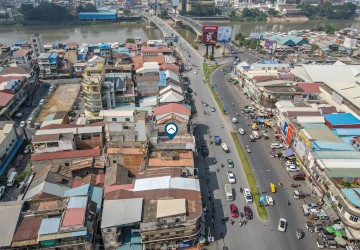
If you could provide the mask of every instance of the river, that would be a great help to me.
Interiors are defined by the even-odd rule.
[[[0,43],[8,45],[12,45],[16,41],[28,41],[30,35],[36,33],[41,33],[43,38],[44,42],[64,42],[73,41],[79,43],[90,43],[123,41],[129,37],[140,37],[144,40],[153,39],[162,39],[162,33],[157,29],[147,29],[144,23],[127,23],[125,24],[109,24],[95,25],[73,26],[0,26]],[[312,21],[314,20],[301,23],[265,23],[243,22],[236,22],[218,23],[218,25],[233,26],[233,37],[238,31],[248,36],[250,32],[274,31],[275,32],[284,32],[297,29],[312,29],[327,23],[331,24],[338,29],[347,27],[360,28],[360,22],[352,20],[339,20],[317,21]],[[177,31],[189,41],[194,41],[196,35],[192,31],[181,28],[176,28]]]

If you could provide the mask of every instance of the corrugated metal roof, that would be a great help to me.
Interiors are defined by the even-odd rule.
[[[61,227],[78,226],[80,226],[84,224],[85,218],[86,208],[70,208],[66,209],[64,217],[62,222]]]
[[[300,124],[305,123],[317,123],[324,124],[325,122],[324,117],[319,114],[319,116],[299,116],[298,115],[297,120]]]
[[[79,231],[76,231],[71,233],[72,235],[72,237],[82,236],[87,235],[88,231],[87,233],[87,230],[83,230]]]
[[[55,218],[44,218],[41,223],[41,225],[39,231],[39,235],[43,235],[52,234],[58,232],[61,220],[61,217],[57,217]]]
[[[24,197],[24,201],[25,200],[29,199],[38,194],[43,192],[46,193],[61,197],[63,197],[66,190],[70,189],[70,188],[52,183],[46,182],[42,182],[42,183],[27,191]]]
[[[70,196],[68,197],[73,196],[86,195],[88,194],[90,185],[88,184],[87,184],[74,188],[67,190],[64,194],[64,196]]]
[[[86,196],[73,196],[75,197],[70,197],[67,207],[68,209],[71,208],[86,208],[88,200],[88,197]]]
[[[142,191],[160,189],[178,189],[193,190],[200,191],[199,181],[197,179],[177,178],[171,178],[171,176],[162,176],[160,177],[159,177],[139,179],[135,181],[134,190],[135,191]]]
[[[12,243],[12,247],[22,246],[22,245],[21,241],[36,240],[33,244],[37,244],[38,232],[42,221],[42,217],[25,217],[17,229],[13,237]],[[20,243],[15,243],[18,242]]]
[[[157,205],[156,218],[162,218],[172,216],[185,215],[186,213],[186,200],[184,199],[171,199],[167,200],[158,200]]]
[[[336,129],[332,129],[332,130],[336,135],[341,136],[356,136],[360,135],[360,129],[358,128],[347,128],[349,129],[342,128],[338,128]]]
[[[93,201],[97,204],[96,208],[97,206],[97,212],[100,212],[101,211],[103,195],[103,188],[97,187],[93,187],[92,190],[91,200]]]
[[[14,202],[1,202],[0,205],[0,247],[7,247],[11,245],[11,242],[16,228],[18,223],[18,221],[22,207],[23,201],[18,202],[18,201]]]
[[[349,188],[345,189],[341,189],[341,190],[349,201],[355,206],[358,207],[360,207],[360,188]]]
[[[328,151],[313,151],[312,153],[316,159],[360,159],[360,153],[356,151],[337,151],[332,150]]]
[[[350,113],[339,113],[337,114],[330,114],[324,115],[324,117],[327,121],[333,125],[343,125],[356,124],[360,124],[360,120]]]
[[[352,177],[360,177],[360,160],[358,159],[321,159],[323,160],[318,160],[317,162],[320,167],[320,168],[325,169],[333,170],[340,169],[338,170],[345,169],[353,170]]]
[[[174,177],[176,178],[171,178],[171,181],[170,188],[175,189],[184,189],[189,190],[200,191],[200,187],[198,179],[190,179],[179,177]]]
[[[102,214],[101,228],[106,228],[115,226],[128,225],[137,222],[141,221],[142,217],[143,202],[143,198],[137,198],[133,199],[109,200],[105,200],[104,203]]]
[[[344,151],[356,151],[356,149],[352,146],[349,144],[343,143],[339,143],[319,141],[314,141],[313,144],[313,149],[316,150],[325,150]]]

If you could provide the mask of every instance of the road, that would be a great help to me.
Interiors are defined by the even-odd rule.
[[[269,149],[267,143],[257,142],[250,146],[253,153],[248,156],[261,191],[266,191],[270,182],[277,182],[281,180],[284,184],[284,190],[280,190],[274,195],[275,205],[267,208],[269,219],[263,222],[257,215],[255,204],[250,205],[254,213],[254,219],[250,221],[244,226],[240,227],[237,223],[233,225],[220,223],[225,214],[230,216],[229,205],[234,202],[242,211],[245,201],[239,191],[240,187],[248,187],[247,180],[230,134],[233,129],[229,117],[223,116],[216,104],[208,88],[203,82],[202,67],[203,58],[179,35],[179,42],[185,57],[191,54],[191,62],[198,71],[197,75],[192,71],[183,74],[190,79],[191,87],[197,94],[194,99],[197,115],[193,121],[197,126],[195,132],[199,145],[203,143],[209,146],[210,154],[207,158],[196,154],[196,164],[199,169],[199,176],[202,193],[208,208],[212,206],[207,200],[209,193],[213,196],[215,211],[214,227],[209,230],[216,240],[207,249],[220,249],[225,246],[234,250],[242,248],[249,249],[316,249],[314,235],[306,234],[305,238],[297,241],[295,232],[298,227],[304,229],[304,219],[300,211],[301,202],[291,198],[290,180],[286,172],[281,166],[278,160],[268,158]],[[225,103],[237,103],[231,112],[240,111],[243,103],[247,101],[239,90],[221,83],[224,82],[224,75],[219,68],[212,77],[218,86],[218,90]],[[231,185],[236,193],[235,201],[230,202],[225,199],[224,185],[228,183],[227,174],[227,167],[221,168],[220,163],[226,164],[228,157],[234,161],[236,167],[232,169],[237,179],[237,183]],[[210,139],[206,130],[210,130],[211,135],[219,135],[229,145],[230,153],[223,152],[220,147],[209,143]],[[152,17],[156,23],[161,23],[160,28],[167,37],[172,33],[177,34],[171,27],[160,19]],[[277,231],[278,222],[281,217],[288,219],[288,230],[284,233]],[[207,107],[201,104],[202,100],[207,102],[211,106],[215,106],[217,110],[213,112]],[[241,144],[248,145],[247,141],[242,137]],[[292,206],[287,206],[286,200],[291,200]],[[224,239],[219,239],[222,231],[225,235]],[[247,123],[242,116],[240,124]],[[211,218],[208,214],[207,220],[211,226]],[[248,59],[257,60],[251,54]],[[204,115],[204,111],[210,112],[210,115]],[[247,54],[240,55],[246,60]],[[214,165],[213,159],[217,159],[217,164]]]

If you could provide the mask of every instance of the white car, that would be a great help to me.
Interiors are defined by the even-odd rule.
[[[215,108],[213,107],[211,107],[211,112],[215,112]]]
[[[29,117],[26,123],[28,124],[31,124],[33,119],[32,117],[30,119]]]
[[[194,74],[197,74],[197,71],[195,69]]]
[[[284,218],[280,218],[279,222],[278,229],[280,232],[285,232],[287,227],[287,222]]]
[[[290,165],[288,166],[287,166],[286,170],[289,172],[296,172],[300,170],[299,167],[298,167],[294,165]]]
[[[266,196],[266,201],[268,205],[274,205],[274,201],[272,197],[270,196]]]
[[[288,161],[285,162],[286,167],[287,166],[294,165],[293,161],[288,160]]]
[[[279,149],[283,148],[283,145],[278,143],[272,143],[271,146],[272,149]]]
[[[239,128],[239,132],[242,136],[243,134],[244,136],[245,132],[243,128]]]
[[[252,195],[249,188],[244,188],[244,196],[246,203],[252,203],[253,201]]]
[[[233,124],[234,123],[238,123],[238,121],[234,116],[232,119]]]
[[[0,186],[0,198],[2,198],[2,196],[3,196],[5,192],[6,186]]]
[[[232,171],[228,171],[227,173],[229,182],[231,184],[235,184],[236,183],[236,179],[235,176]]]
[[[25,121],[21,121],[20,124],[21,129],[22,128],[26,126],[26,122]]]

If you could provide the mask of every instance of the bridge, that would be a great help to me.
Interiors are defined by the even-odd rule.
[[[156,23],[152,20],[152,18],[150,14],[145,14],[147,13],[140,12],[139,14],[147,21],[148,25],[145,27],[150,28],[155,28],[157,27]]]
[[[176,25],[176,20],[181,21],[183,25],[184,24],[185,24],[191,28],[196,34],[196,42],[201,42],[202,40],[202,25],[190,18],[185,17],[180,15],[169,14],[169,16],[175,23],[175,27]]]

